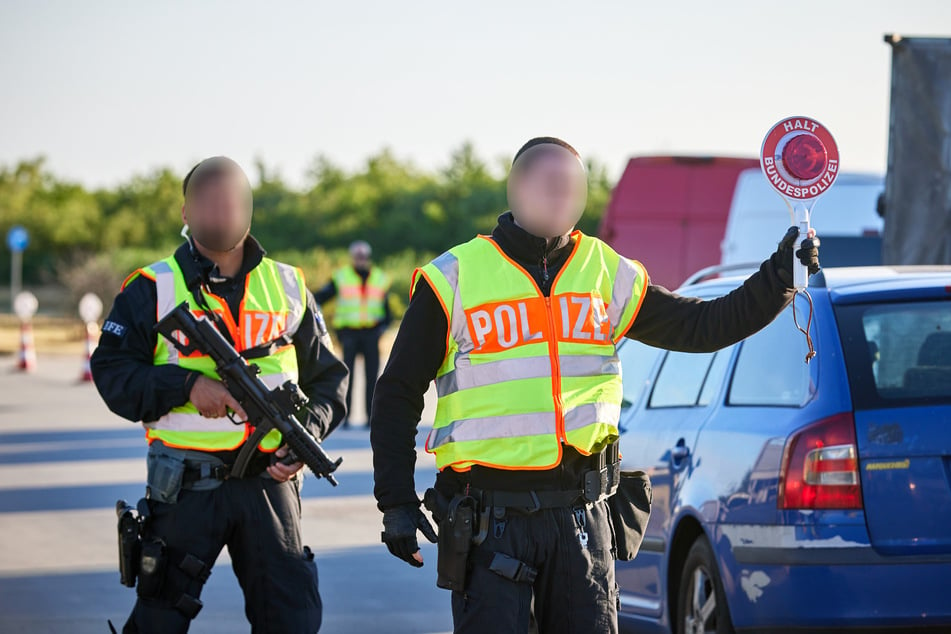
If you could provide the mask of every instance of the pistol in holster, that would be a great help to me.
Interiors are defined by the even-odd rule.
[[[122,585],[129,587],[135,587],[140,563],[142,542],[143,525],[147,516],[130,505],[125,500],[119,499],[116,504],[116,511],[118,519],[118,546],[120,581]]]
[[[433,489],[429,489],[424,496],[424,503],[438,523],[437,586],[446,589],[461,591],[465,589],[469,565],[469,555],[473,545],[485,537],[484,532],[481,528],[479,501],[469,495],[459,494],[449,500]]]
[[[144,598],[164,597],[169,599],[174,607],[189,619],[195,618],[203,606],[194,590],[188,587],[189,581],[184,585],[168,582],[167,571],[170,565],[175,567],[189,579],[204,585],[212,569],[197,557],[189,553],[179,554],[172,559],[164,540],[152,534],[149,524],[150,512],[149,499],[142,498],[135,509],[124,500],[119,500],[116,505],[118,520],[118,541],[120,582],[127,587],[137,587],[138,596]]]
[[[133,507],[124,500],[118,500],[116,506],[118,521],[118,545],[120,582],[126,587],[135,587],[138,581],[140,596],[156,596],[160,590],[164,577],[166,561],[165,545],[163,541],[149,537],[147,528],[150,512],[148,500],[143,498]]]

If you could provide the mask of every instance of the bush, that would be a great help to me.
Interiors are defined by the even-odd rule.
[[[279,251],[268,255],[274,259],[302,268],[309,290],[315,291],[327,284],[337,268],[348,265],[350,261],[349,255],[345,249],[336,249],[329,251],[318,247],[306,251],[294,250]],[[378,263],[389,276],[392,282],[390,304],[394,319],[401,318],[408,302],[411,277],[414,269],[425,264],[433,258],[434,254],[426,252],[418,252],[412,249],[406,249],[397,253],[386,256]],[[333,306],[329,305],[321,308],[329,322],[333,313]]]
[[[93,293],[101,299],[106,307],[110,305],[123,279],[123,275],[116,268],[108,254],[93,254],[86,253],[75,255],[68,259],[57,263],[56,272],[57,281],[67,289],[68,295],[68,305],[77,306],[80,298],[87,293]]]
[[[253,232],[277,258],[302,267],[312,289],[327,282],[334,268],[347,262],[346,248],[354,239],[365,239],[373,246],[375,259],[393,276],[396,313],[401,314],[407,298],[412,269],[431,259],[432,255],[492,229],[497,215],[506,209],[505,162],[490,164],[480,158],[470,142],[453,151],[443,169],[426,171],[384,149],[355,170],[347,170],[319,157],[304,188],[292,188],[258,161],[254,209]],[[166,168],[135,176],[112,188],[91,191],[51,175],[40,157],[9,167],[0,165],[0,233],[19,223],[30,231],[31,242],[22,264],[25,283],[60,280],[75,297],[93,291],[108,304],[124,277],[135,269],[168,255],[180,243],[182,175]],[[593,235],[609,199],[612,185],[602,165],[590,163],[588,207],[578,228]],[[0,278],[10,275],[8,258],[0,258]]]

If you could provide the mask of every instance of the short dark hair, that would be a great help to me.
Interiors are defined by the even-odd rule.
[[[187,196],[189,189],[196,191],[204,184],[225,175],[240,174],[246,182],[247,176],[239,165],[233,160],[224,156],[216,156],[202,160],[192,167],[183,179],[182,186],[183,196]]]
[[[187,193],[188,186],[191,180],[193,175],[198,167],[202,163],[198,162],[189,171],[184,178],[182,184],[182,191],[184,197]]]
[[[559,138],[550,136],[534,137],[526,142],[516,153],[513,159],[513,165],[518,160],[521,155],[531,148],[543,144],[553,144],[565,148],[575,156],[580,159],[580,155],[575,148],[565,141]]]

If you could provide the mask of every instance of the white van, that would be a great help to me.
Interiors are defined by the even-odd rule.
[[[879,196],[884,192],[884,176],[842,172],[828,191],[817,200],[812,210],[810,221],[821,241],[821,262],[824,267],[881,264],[881,239],[884,223],[877,211]],[[759,167],[740,172],[732,201],[724,238],[721,244],[721,265],[727,265],[760,262],[771,253],[787,229],[794,224],[786,204],[777,192],[772,188]]]

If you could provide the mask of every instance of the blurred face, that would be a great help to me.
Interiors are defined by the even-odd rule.
[[[586,205],[587,191],[587,178],[584,167],[578,158],[566,149],[554,144],[541,144],[533,147],[523,153],[514,164],[509,176],[507,189],[509,205],[518,224],[531,234],[544,238],[555,238],[570,232],[578,222]]]
[[[356,249],[351,252],[351,259],[354,267],[360,269],[366,269],[370,263],[370,253],[361,249]]]
[[[212,251],[223,252],[231,251],[243,243],[249,232],[252,212],[252,199],[249,184],[242,173],[223,173],[201,183],[199,187],[189,188],[186,197],[184,210],[185,220],[194,238],[199,244]]]

